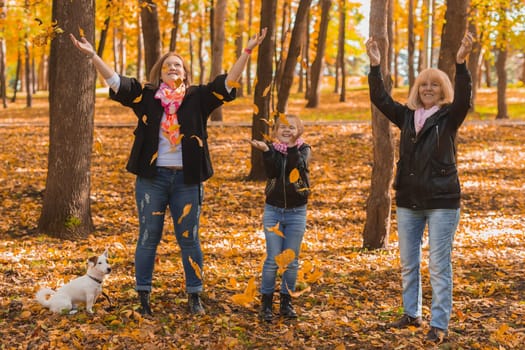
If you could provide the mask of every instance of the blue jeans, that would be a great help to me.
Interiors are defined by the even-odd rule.
[[[398,232],[401,264],[402,272],[403,302],[404,313],[412,317],[418,317],[422,315],[422,309],[421,262],[421,248],[424,230],[428,222],[429,252],[429,265],[430,279],[432,290],[431,325],[447,331],[452,309],[452,291],[453,283],[451,258],[454,235],[459,222],[460,209],[443,209],[415,210],[398,207],[397,212]]]
[[[168,205],[174,225],[176,239],[180,247],[186,282],[186,292],[191,293],[201,292],[203,288],[202,281],[197,275],[190,262],[190,257],[199,266],[202,272],[203,258],[199,238],[199,222],[202,200],[202,184],[184,185],[183,171],[179,171],[158,167],[156,177],[150,178],[136,177],[136,201],[138,210],[140,230],[135,253],[136,291],[151,291],[152,279],[157,247],[162,237],[165,214]],[[189,213],[181,219],[185,205],[192,205]]]
[[[300,207],[285,209],[265,204],[263,219],[263,223],[266,241],[266,259],[263,266],[261,294],[271,294],[275,291],[276,278],[278,267],[275,261],[275,256],[287,249],[292,249],[295,253],[295,258],[288,266],[282,277],[280,292],[284,294],[289,294],[289,290],[293,292],[295,289],[298,267],[298,258],[302,241],[306,227],[306,205]],[[284,234],[285,238],[281,237],[268,229],[273,227],[279,222],[279,230]]]

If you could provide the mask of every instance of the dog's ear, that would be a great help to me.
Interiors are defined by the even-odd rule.
[[[90,265],[94,266],[96,265],[98,261],[98,257],[94,256],[88,259],[88,266]]]

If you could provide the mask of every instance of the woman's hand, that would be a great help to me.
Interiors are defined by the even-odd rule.
[[[466,58],[468,55],[472,50],[472,46],[474,39],[473,34],[469,32],[466,32],[461,42],[461,46],[458,50],[456,57],[456,63],[460,64],[464,63]]]
[[[74,35],[70,33],[70,38],[74,45],[83,53],[90,58],[92,58],[95,54],[95,52],[93,46],[89,43],[85,37],[81,37],[81,39],[77,40]]]
[[[372,36],[365,42],[367,54],[369,58],[371,67],[372,66],[376,66],[380,64],[381,60],[381,56],[377,43]]]
[[[266,27],[262,29],[260,34],[256,34],[251,38],[248,41],[246,48],[248,50],[251,52],[255,47],[261,44],[265,37],[267,32],[267,28]]]
[[[247,140],[253,147],[262,151],[265,152],[269,151],[269,147],[265,142],[257,140]]]

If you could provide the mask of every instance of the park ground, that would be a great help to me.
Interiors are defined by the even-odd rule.
[[[133,190],[133,176],[124,170],[131,143],[134,120],[130,112],[103,97],[97,98],[92,166],[92,214],[96,230],[86,240],[62,241],[36,232],[47,172],[48,113],[45,99],[36,98],[32,109],[23,108],[23,100],[0,112],[0,155],[3,165],[0,169],[0,349],[424,349],[433,347],[423,341],[428,326],[421,329],[387,330],[384,326],[401,314],[399,258],[394,210],[388,248],[376,251],[362,251],[362,233],[366,217],[365,204],[369,190],[372,161],[372,134],[366,89],[349,92],[347,102],[341,103],[331,93],[323,96],[325,104],[314,110],[302,109],[303,101],[291,103],[290,109],[307,119],[305,138],[312,147],[312,195],[308,210],[308,225],[301,254],[301,272],[295,304],[300,317],[295,321],[279,320],[269,325],[258,321],[258,294],[252,303],[242,307],[232,301],[232,296],[243,293],[252,277],[259,286],[264,249],[261,221],[264,183],[245,180],[250,167],[250,148],[245,140],[251,137],[251,101],[246,97],[224,107],[224,123],[212,123],[209,129],[215,176],[206,183],[200,233],[205,257],[204,271],[206,316],[197,318],[188,315],[179,250],[172,233],[173,227],[168,217],[162,242],[159,247],[152,300],[155,318],[142,318],[135,311],[138,306],[134,289],[133,260],[137,228]],[[518,349],[525,343],[525,188],[523,177],[525,166],[525,90],[511,90],[509,111],[514,114],[510,120],[493,121],[495,94],[493,90],[481,91],[480,113],[470,116],[458,136],[459,171],[463,190],[462,217],[454,245],[454,303],[449,340],[435,347],[443,349]],[[34,293],[43,285],[55,288],[84,272],[86,259],[108,247],[113,271],[103,284],[111,302],[99,297],[94,315],[87,315],[82,307],[76,315],[53,315],[34,301]],[[426,258],[423,267],[424,316],[428,322],[431,296]],[[429,253],[424,241],[424,257]]]

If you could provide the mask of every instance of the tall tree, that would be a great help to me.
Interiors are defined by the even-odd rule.
[[[90,171],[94,124],[93,120],[95,95],[95,71],[91,61],[79,54],[66,35],[59,35],[51,43],[49,78],[49,103],[50,109],[48,170],[42,210],[38,225],[39,231],[56,237],[72,239],[86,237],[93,229],[90,206]],[[89,41],[94,42],[94,1],[52,0],[52,17],[66,33],[74,33],[80,28],[84,29],[85,36]]]
[[[286,113],[286,107],[295,75],[295,71],[299,56],[300,56],[302,43],[304,39],[307,15],[311,4],[311,0],[300,0],[297,11],[295,15],[295,20],[288,50],[288,54],[285,62],[282,76],[278,90],[278,94],[277,111],[280,113]]]
[[[151,0],[139,0],[141,5],[141,20],[144,49],[145,63],[146,67],[145,74],[148,79],[149,77],[149,73],[154,64],[161,57],[161,41],[157,5]]]
[[[317,42],[317,48],[316,55],[311,68],[311,84],[307,98],[308,101],[306,105],[307,108],[316,108],[319,104],[319,96],[321,84],[322,70],[323,67],[326,44],[327,33],[331,3],[331,0],[320,0],[321,6],[321,17]]]
[[[273,73],[273,61],[275,40],[274,35],[275,31],[277,0],[261,0],[260,25],[260,30],[266,27],[267,31],[266,37],[260,45],[258,49],[256,76],[257,82],[255,86],[254,97],[254,103],[255,107],[252,116],[252,139],[262,140],[264,135],[268,134],[268,125],[271,113],[270,108],[271,92]],[[252,180],[263,180],[266,178],[262,156],[262,152],[252,147],[251,154],[251,169],[248,178]]]
[[[408,75],[409,89],[413,86],[415,79],[415,62],[414,58],[415,48],[415,44],[414,21],[414,0],[408,0],[408,63],[407,61],[408,67]]]
[[[472,78],[472,90],[471,107],[471,111],[475,111],[476,98],[477,94],[478,86],[480,77],[479,76],[482,54],[480,39],[473,41],[472,50],[468,58],[467,64]],[[479,37],[478,36],[478,29],[477,24],[475,18],[476,8],[471,8],[471,12],[469,16],[468,31],[472,33],[475,38]]]
[[[506,65],[508,53],[508,43],[507,41],[511,27],[507,14],[509,10],[507,1],[503,1],[498,4],[497,12],[499,21],[498,29],[498,39],[496,45],[497,54],[496,61],[496,70],[498,79],[497,86],[497,112],[496,119],[506,119],[509,117],[506,99],[507,77]]]
[[[213,10],[214,11],[213,18],[213,25],[212,56],[210,78],[211,79],[224,72],[223,71],[224,43],[225,43],[225,28],[224,24],[226,19],[226,10],[227,0],[216,0]],[[214,110],[211,115],[211,120],[216,121],[223,121],[222,108],[220,107]]]
[[[340,80],[341,84],[340,91],[340,95],[339,102],[346,102],[346,78],[345,55],[345,43],[346,21],[346,14],[347,10],[346,5],[346,0],[339,0],[339,24],[338,41],[338,45],[336,71],[340,73]],[[338,81],[338,74],[336,74],[336,82]],[[337,90],[337,82],[336,85],[335,92],[339,91]]]
[[[372,106],[373,161],[370,192],[366,204],[366,221],[363,233],[363,247],[367,249],[379,249],[387,246],[391,222],[391,201],[390,189],[393,177],[394,161],[394,149],[390,124],[386,117],[374,106]],[[387,91],[391,91],[392,83],[389,70],[388,53],[388,37],[387,28],[388,0],[372,0],[370,8],[369,33],[378,43],[381,54],[381,71]]]
[[[238,6],[236,16],[236,22],[237,20],[236,27],[237,27],[236,34],[235,42],[236,52],[237,59],[242,54],[244,42],[243,38],[243,34],[245,27],[245,0],[238,0]],[[237,89],[237,97],[243,97],[244,93],[244,86],[243,81],[241,78],[239,81],[240,86]]]
[[[176,51],[177,37],[179,25],[180,11],[180,0],[174,0],[174,9],[171,32],[169,50],[172,51]]]
[[[438,68],[446,73],[452,82],[454,81],[455,67],[455,60],[457,51],[461,44],[462,39],[467,27],[467,12],[470,0],[447,0],[447,6],[445,14],[445,22],[442,31],[440,52],[439,55]]]

